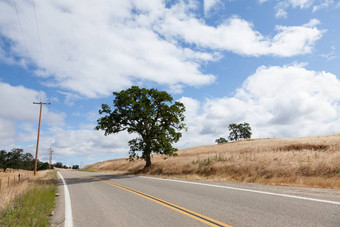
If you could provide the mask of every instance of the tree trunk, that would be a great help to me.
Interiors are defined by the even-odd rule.
[[[150,154],[147,154],[145,158],[146,164],[144,168],[146,168],[151,166],[151,159]]]

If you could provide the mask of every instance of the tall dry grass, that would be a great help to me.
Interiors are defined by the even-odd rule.
[[[130,162],[125,159],[112,160],[93,164],[84,168],[100,171],[107,171],[116,173],[135,174],[167,176],[171,178],[224,181],[235,182],[298,186],[316,187],[335,188],[340,189],[340,134],[326,136],[297,138],[263,139],[246,140],[223,144],[196,147],[180,150],[177,157],[171,157],[167,158],[160,155],[154,155],[152,160],[153,164],[149,169],[143,169],[145,163],[141,160]]]
[[[6,187],[8,187],[19,182],[23,180],[28,179],[34,175],[34,173],[33,171],[21,170],[12,169],[8,168],[6,172],[1,171],[3,169],[0,169],[0,186],[0,190]]]
[[[36,176],[34,176],[33,171],[19,170],[7,170],[6,174],[5,172],[0,172],[0,179],[4,181],[2,181],[2,185],[0,191],[0,213],[2,213],[8,205],[12,202],[19,196],[25,193],[31,189],[36,183],[41,181],[48,180],[50,174],[48,173],[52,170],[38,171]],[[18,181],[18,175],[20,172],[20,181]],[[8,186],[8,177],[10,181]]]

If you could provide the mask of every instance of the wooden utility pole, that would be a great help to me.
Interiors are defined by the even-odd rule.
[[[34,175],[36,175],[37,169],[38,152],[39,142],[40,132],[41,120],[42,108],[43,104],[51,104],[49,103],[44,103],[41,101],[39,102],[33,102],[33,104],[40,104],[40,109],[39,120],[38,131],[37,140],[36,151],[35,164],[34,171]]]
[[[51,169],[52,163],[52,153],[54,152],[52,148],[49,148],[49,155],[50,153],[49,160],[49,169]]]

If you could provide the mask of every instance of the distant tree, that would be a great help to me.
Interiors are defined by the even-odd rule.
[[[63,168],[63,164],[60,162],[58,162],[53,165],[53,166],[57,168]]]
[[[34,170],[34,165],[35,160],[32,154],[30,153],[26,153],[22,155],[22,169],[27,170]]]
[[[6,171],[7,168],[20,169],[22,165],[22,160],[21,160],[23,153],[23,149],[17,148],[13,148],[10,152],[6,153],[6,151],[1,151],[3,157],[0,159],[3,159],[2,163],[2,167],[6,173]]]
[[[9,152],[4,151],[6,150],[1,150],[0,153],[0,168],[3,168],[5,172],[7,168],[20,169],[28,170],[32,170],[34,169],[34,165],[35,159],[34,159],[32,154],[28,153],[23,154],[23,149],[18,148],[14,148]],[[44,163],[38,160],[38,170],[44,170],[49,168],[49,164],[46,162]]]
[[[23,149],[17,148],[13,148],[8,154],[10,161],[10,168],[16,169],[20,169],[22,166],[22,158],[24,154],[23,153]]]
[[[229,124],[229,140],[233,141],[237,141],[241,139],[247,139],[251,138],[252,132],[251,133],[251,128],[249,124],[249,123],[244,122],[244,123],[237,124],[233,123],[234,124]]]
[[[235,139],[235,141],[239,140],[239,138],[240,134],[238,125],[234,123],[230,124],[229,123],[228,129],[229,127],[229,140],[234,141]]]
[[[7,159],[7,152],[5,150],[1,150],[0,153],[0,168],[1,168],[5,169],[3,170],[6,171],[6,169],[7,167],[6,168],[7,163],[6,165]]]
[[[184,119],[185,106],[179,102],[172,104],[173,100],[172,96],[166,92],[155,89],[147,89],[136,86],[120,92],[113,92],[114,98],[113,102],[114,106],[113,110],[106,104],[102,104],[102,108],[98,113],[106,115],[97,120],[98,124],[95,128],[97,130],[105,130],[105,135],[114,134],[126,130],[130,133],[136,133],[140,136],[129,141],[130,150],[129,154],[130,160],[140,157],[146,161],[145,167],[151,166],[151,154],[154,153],[164,154],[170,156],[176,155],[177,148],[172,147],[172,143],[178,142],[182,135],[179,131],[185,128]],[[141,157],[137,152],[142,151]]]
[[[74,165],[73,164],[72,169],[79,169],[79,165]]]
[[[46,170],[49,169],[49,163],[48,162],[44,162],[38,161],[37,165],[37,169],[38,171],[42,170]]]
[[[219,138],[214,141],[219,144],[226,143],[228,142],[228,140],[222,137]]]
[[[250,125],[249,124],[249,123],[244,122],[243,124],[239,124],[240,132],[240,138],[243,139],[250,139],[252,134]]]

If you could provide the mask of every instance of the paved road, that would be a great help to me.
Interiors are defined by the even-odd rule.
[[[204,226],[208,224],[215,226],[334,226],[340,227],[340,190],[334,190],[299,188],[255,185],[250,185],[219,183],[171,181],[155,178],[82,172],[62,171],[61,174],[66,181],[71,201],[73,224],[75,226]],[[65,226],[65,193],[61,180],[58,190],[61,196],[57,197],[55,214],[52,218],[52,226]]]

